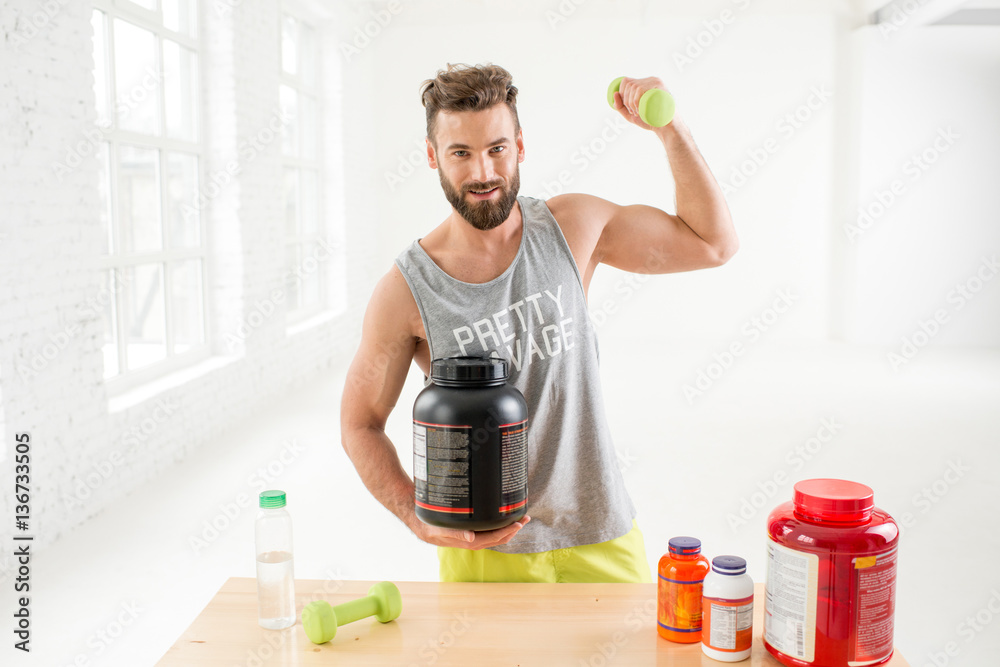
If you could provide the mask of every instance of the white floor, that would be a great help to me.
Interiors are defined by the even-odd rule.
[[[612,428],[653,569],[671,535],[692,534],[702,538],[708,556],[732,552],[747,557],[754,580],[762,580],[766,512],[792,495],[790,480],[826,476],[856,479],[874,487],[876,504],[909,523],[902,538],[895,644],[912,665],[995,665],[1000,651],[1000,519],[997,512],[1000,481],[1000,351],[952,352],[927,349],[898,373],[891,371],[883,351],[834,346],[766,346],[762,343],[735,363],[691,405],[680,390],[711,362],[712,347],[602,346],[602,373]],[[342,375],[329,375],[272,405],[215,443],[65,537],[34,559],[33,650],[29,657],[11,649],[10,634],[0,653],[2,665],[152,665],[164,654],[229,576],[254,576],[253,507],[239,505],[264,488],[286,489],[295,527],[296,577],[322,579],[437,580],[435,548],[418,541],[368,494],[340,446],[338,420]],[[388,428],[409,470],[409,411],[421,381],[414,371]],[[835,425],[835,437],[809,453],[806,447],[824,422]],[[0,614],[11,625],[9,583],[0,599]],[[246,664],[246,656],[234,655],[229,665]]]

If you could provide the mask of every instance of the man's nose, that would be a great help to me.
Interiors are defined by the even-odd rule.
[[[497,174],[492,159],[487,155],[479,155],[474,161],[472,172],[469,177],[479,183],[486,183],[497,179]]]

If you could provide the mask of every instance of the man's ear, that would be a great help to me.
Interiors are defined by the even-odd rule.
[[[433,169],[437,169],[438,167],[436,159],[436,152],[429,138],[425,137],[426,146],[427,152],[427,158],[429,166]]]

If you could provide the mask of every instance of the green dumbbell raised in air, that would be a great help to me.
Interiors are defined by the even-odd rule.
[[[373,615],[382,623],[390,622],[400,616],[402,603],[399,590],[393,583],[385,581],[373,585],[369,590],[368,596],[333,606],[324,601],[315,601],[308,604],[302,611],[301,620],[303,628],[308,638],[315,644],[321,644],[330,641],[335,637],[338,627]]]
[[[645,92],[640,99],[638,110],[640,119],[652,127],[661,127],[670,123],[673,118],[675,110],[675,102],[672,96],[667,91],[660,89],[652,89]],[[608,88],[607,98],[610,106],[614,107],[614,93],[619,91],[621,82],[624,77],[619,77],[612,81]]]

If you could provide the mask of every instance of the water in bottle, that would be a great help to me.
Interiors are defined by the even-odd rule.
[[[282,629],[294,625],[296,619],[294,595],[294,573],[293,564],[291,519],[285,507],[286,497],[283,491],[271,490],[260,493],[260,510],[255,523],[256,563],[259,621],[260,626],[269,629]]]

